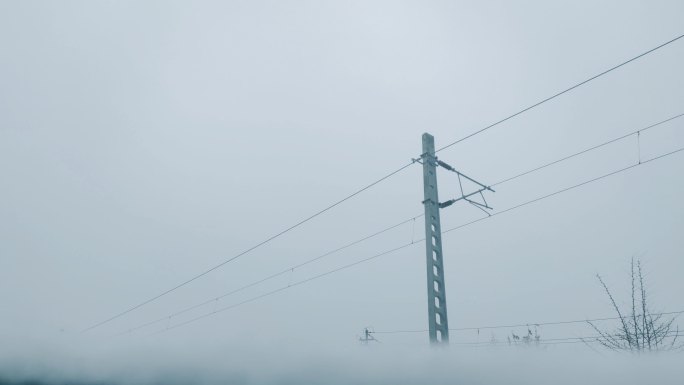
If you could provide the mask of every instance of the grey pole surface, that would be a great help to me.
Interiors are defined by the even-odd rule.
[[[425,233],[427,277],[428,311],[429,335],[431,344],[448,343],[449,339],[444,274],[441,235],[441,230],[436,172],[436,165],[434,137],[425,132],[422,137],[422,152],[424,185]]]

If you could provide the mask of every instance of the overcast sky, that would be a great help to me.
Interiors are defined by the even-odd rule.
[[[439,148],[683,33],[684,2],[676,1],[456,2],[450,1],[0,1],[0,345],[5,346],[4,361],[38,353],[57,356],[78,344],[85,355],[103,347],[159,349],[165,346],[193,346],[200,351],[217,346],[250,346],[254,351],[315,352],[353,347],[363,327],[387,330],[427,328],[424,247],[421,243],[164,333],[149,334],[423,237],[422,218],[311,264],[192,311],[122,336],[111,336],[220,295],[422,213],[422,168],[413,166],[296,229],[148,305],[82,335],[81,330],[144,301],[245,250],[412,160],[421,153],[421,134],[430,132]],[[600,272],[620,303],[628,301],[629,259],[641,257],[654,311],[684,310],[684,258],[683,152],[443,235],[449,321],[451,328],[614,316],[595,275]],[[440,158],[487,185],[684,112],[684,38],[545,104],[439,153]],[[496,212],[638,162],[684,147],[684,116],[641,134],[639,147],[635,135],[588,154],[501,185],[486,197]],[[441,211],[444,230],[486,215],[463,202]],[[383,336],[383,346],[426,346],[426,333]],[[544,337],[582,336],[592,332],[583,324],[539,329]],[[459,193],[455,175],[440,170],[438,177],[442,201]],[[489,341],[492,332],[452,332],[451,341]],[[494,331],[499,340],[515,329]]]

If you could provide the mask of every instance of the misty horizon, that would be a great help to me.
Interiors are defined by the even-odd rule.
[[[112,384],[493,383],[681,383],[684,302],[675,294],[683,291],[684,177],[684,74],[683,3],[678,1],[532,2],[369,1],[36,1],[0,3],[0,219],[0,385]],[[426,151],[425,138],[434,138],[434,149]]]

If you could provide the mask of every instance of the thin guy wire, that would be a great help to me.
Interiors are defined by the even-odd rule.
[[[392,172],[336,202],[287,228],[257,244],[230,258],[225,260],[218,264],[157,295],[152,297],[109,318],[99,322],[83,330],[83,333],[103,325],[154,301],[194,281],[238,258],[279,237],[337,206],[396,174],[411,166],[415,162],[411,162]]]
[[[285,286],[272,291],[220,309],[210,313],[206,313],[195,318],[173,326],[171,328],[160,331],[155,334],[167,331],[214,315],[217,313],[222,312],[285,290],[291,287],[297,286],[313,280],[336,272],[374,259],[410,246],[425,240],[425,237],[421,240],[403,245],[398,247],[352,263],[323,273],[308,279],[303,280],[289,286]],[[485,219],[491,218],[498,214],[509,212],[514,210],[573,189],[599,180],[631,169],[656,160],[684,151],[684,147],[655,157],[639,163],[629,166],[601,176],[555,192],[526,202],[512,207],[500,212],[491,215],[450,229],[443,232],[446,233],[475,223]],[[553,323],[541,323],[539,324],[524,324],[527,325],[549,325]],[[479,329],[493,328],[495,327],[483,327]],[[416,330],[415,332],[422,332],[425,330]],[[453,329],[457,331],[462,329]],[[401,331],[404,332],[412,332],[410,331]],[[120,333],[125,334],[126,332]]]
[[[600,148],[631,136],[645,131],[684,116],[684,112],[646,127],[631,132],[610,140],[575,153],[543,165],[497,182],[490,186],[493,187],[510,181],[537,171],[583,154],[591,151]]]
[[[641,150],[640,137],[641,133],[639,130],[637,133],[637,138],[638,156],[638,162],[641,163]]]
[[[542,100],[511,115],[487,126],[468,135],[442,147],[435,151],[436,153],[468,139],[487,130],[496,126],[530,110],[560,96],[615,70],[642,57],[670,44],[684,37],[684,34],[676,37],[647,51],[589,78],[568,88]]]

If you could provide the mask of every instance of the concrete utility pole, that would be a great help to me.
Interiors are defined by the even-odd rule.
[[[427,274],[429,339],[432,344],[449,343],[449,334],[443,263],[440,217],[436,171],[437,161],[435,154],[434,137],[426,132],[422,137],[422,157],[424,185],[425,233]]]

